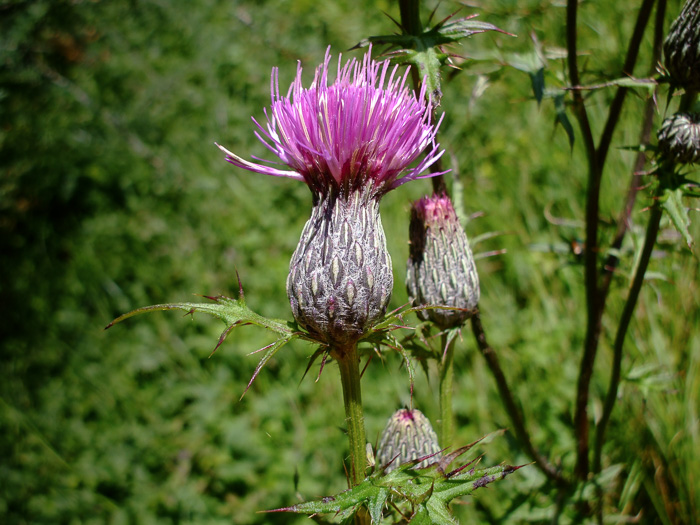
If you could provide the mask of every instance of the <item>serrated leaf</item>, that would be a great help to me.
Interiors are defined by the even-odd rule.
[[[661,202],[662,208],[666,211],[675,227],[681,234],[687,243],[688,247],[692,249],[694,242],[689,230],[690,222],[688,211],[682,201],[684,190],[682,187],[672,188],[668,188],[663,191]]]
[[[365,502],[375,501],[375,507],[380,498],[381,493],[385,492],[388,498],[388,491],[383,487],[375,486],[371,478],[367,478],[360,484],[352,488],[335,495],[324,497],[320,499],[301,503],[288,507],[266,511],[264,512],[291,512],[303,514],[330,513],[339,514],[346,511],[354,512]]]
[[[413,525],[433,525],[428,511],[426,506],[418,506],[415,510],[409,521]]]
[[[462,18],[439,25],[434,28],[439,35],[445,39],[444,43],[452,43],[476,34],[490,31],[494,31],[513,36],[513,35],[504,31],[490,23],[474,20],[475,14],[473,16]]]
[[[534,46],[531,52],[525,53],[517,53],[507,54],[504,58],[504,63],[520,71],[530,74],[534,74],[547,68],[547,60],[544,54],[540,43],[534,36],[532,37]]]
[[[476,15],[450,21],[449,17],[431,28],[427,28],[423,33],[418,35],[406,34],[381,35],[371,36],[360,41],[353,48],[362,48],[373,44],[388,45],[410,50],[421,50],[454,43],[478,33],[494,31],[509,35],[515,36],[490,23],[473,20]]]
[[[250,354],[267,351],[258,364],[242,396],[247,392],[265,364],[287,343],[296,338],[313,341],[311,336],[295,328],[294,324],[283,320],[266,318],[254,312],[246,306],[243,291],[241,286],[238,300],[221,295],[213,297],[207,296],[213,303],[176,303],[155,305],[139,308],[122,315],[113,320],[105,329],[136,315],[157,311],[176,310],[185,311],[187,315],[199,312],[209,314],[223,321],[227,326],[220,336],[212,354],[219,348],[228,336],[235,328],[246,325],[255,325],[277,333],[280,337],[272,343]]]
[[[472,20],[476,15],[455,20],[451,20],[452,15],[420,34],[408,34],[371,36],[360,41],[354,48],[366,47],[371,44],[388,45],[397,50],[386,54],[398,64],[409,64],[416,68],[419,78],[423,79],[426,85],[426,95],[434,106],[439,106],[442,93],[440,68],[447,62],[449,55],[440,47],[455,43],[474,34],[492,31],[510,34],[489,23]]]
[[[437,498],[432,498],[427,502],[426,507],[430,521],[430,522],[439,525],[454,525],[459,524],[450,513],[447,503]]]
[[[287,321],[283,320],[266,318],[254,312],[247,307],[243,297],[235,299],[220,295],[215,297],[206,296],[206,298],[212,300],[215,304],[205,303],[194,303],[188,302],[153,305],[136,309],[118,317],[109,324],[106,329],[131,317],[144,313],[169,310],[181,310],[189,314],[197,312],[209,314],[221,320],[229,326],[247,324],[253,324],[270,330],[280,334],[290,334],[294,332]]]
[[[378,491],[372,496],[371,496],[367,505],[373,523],[380,523],[383,509],[389,496],[390,492],[388,488],[380,487]]]
[[[569,120],[566,111],[565,99],[563,94],[553,96],[557,122],[561,124],[566,133],[569,140],[570,147],[573,151],[575,137],[574,133],[574,129]]]
[[[334,513],[336,517],[348,518],[364,505],[369,511],[373,523],[379,523],[384,508],[390,499],[396,506],[402,503],[412,509],[410,523],[418,525],[425,524],[452,525],[456,523],[449,510],[449,503],[456,498],[469,495],[477,489],[504,478],[523,466],[502,465],[478,470],[472,466],[478,464],[480,457],[448,473],[449,464],[485,438],[460,448],[448,454],[426,467],[416,469],[416,465],[435,455],[415,459],[404,463],[388,474],[380,467],[359,485],[335,495],[267,512],[291,512],[307,514]],[[485,437],[494,437],[498,432]]]
[[[634,88],[642,88],[646,89],[650,92],[653,92],[657,85],[658,84],[656,80],[651,78],[644,79],[640,79],[632,77],[622,77],[624,78],[615,79],[611,81],[605,83],[605,86],[614,86]]]
[[[543,98],[545,89],[545,85],[544,68],[540,68],[534,72],[529,73],[534,96],[539,106]]]
[[[410,51],[406,53],[405,63],[406,62],[417,68],[419,77],[422,78],[426,86],[426,96],[430,98],[431,102],[434,106],[439,106],[442,94],[441,87],[441,76],[440,69],[443,62],[446,58],[446,55],[437,52],[434,47],[430,47],[421,51]]]

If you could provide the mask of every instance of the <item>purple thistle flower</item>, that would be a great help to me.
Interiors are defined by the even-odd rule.
[[[287,292],[296,321],[318,339],[332,346],[355,343],[386,311],[393,285],[391,262],[379,213],[379,200],[387,192],[410,180],[437,175],[422,175],[442,154],[434,140],[438,128],[431,123],[431,106],[425,99],[425,87],[417,97],[406,86],[408,71],[402,76],[387,62],[373,62],[370,49],[361,62],[353,58],[343,66],[339,57],[336,80],[329,86],[328,74],[331,57],[328,51],[309,88],[301,86],[301,65],[286,97],[280,95],[277,68],[271,73],[272,106],[265,113],[268,124],[264,127],[254,119],[258,129],[256,135],[291,171],[245,160],[220,146],[228,161],[236,166],[259,173],[306,181],[314,198],[312,212],[290,263]],[[417,160],[426,149],[425,157]]]
[[[259,130],[256,135],[292,172],[248,161],[217,144],[231,164],[254,172],[306,181],[314,194],[323,194],[332,189],[356,189],[369,185],[380,195],[418,177],[443,154],[434,142],[438,126],[431,125],[431,108],[425,97],[425,85],[417,99],[406,85],[408,73],[397,75],[398,66],[391,67],[389,62],[376,62],[371,59],[371,48],[361,62],[352,57],[343,67],[339,56],[336,81],[328,86],[328,74],[331,58],[329,47],[322,65],[317,68],[314,80],[309,88],[302,87],[302,66],[298,65],[296,77],[286,97],[279,94],[278,68],[273,68],[271,80],[272,102],[270,110],[265,110],[268,125],[264,127],[253,118]],[[415,167],[408,168],[429,146],[429,151]]]

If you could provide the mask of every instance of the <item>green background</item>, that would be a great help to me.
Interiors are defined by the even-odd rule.
[[[218,141],[245,158],[271,155],[255,138],[251,115],[260,120],[269,103],[270,69],[277,65],[284,92],[301,59],[307,84],[329,45],[336,56],[369,35],[392,33],[399,8],[391,1],[87,1],[0,1],[0,521],[4,523],[308,523],[308,518],[256,512],[338,492],[345,487],[342,462],[347,452],[337,369],[330,365],[316,382],[317,365],[301,380],[313,347],[296,342],[279,352],[240,401],[260,356],[247,354],[271,342],[273,336],[251,326],[236,330],[210,359],[223,325],[206,317],[164,313],[133,319],[106,332],[102,329],[117,315],[147,304],[199,300],[191,294],[236,294],[239,272],[250,308],[266,316],[291,319],[285,289],[288,263],[310,209],[310,193],[303,183],[251,174],[228,165],[213,143]],[[585,322],[582,266],[570,246],[582,237],[587,165],[578,136],[572,152],[549,99],[536,104],[527,75],[505,64],[533,52],[533,34],[549,52],[548,84],[563,80],[564,62],[554,57],[565,43],[565,7],[558,2],[500,0],[463,9],[516,35],[480,34],[453,48],[462,69],[445,73],[441,136],[446,162],[463,183],[465,216],[484,214],[468,223],[467,235],[500,234],[472,246],[477,254],[506,249],[506,253],[479,259],[483,323],[521,405],[537,448],[570,471],[575,460],[571,421]],[[700,352],[698,262],[666,221],[627,340],[620,399],[609,429],[605,461],[608,516],[641,514],[645,523],[698,523]],[[548,523],[555,512],[557,494],[533,466],[464,500],[455,510],[463,523]],[[580,43],[585,85],[618,77],[638,4],[627,0],[583,2],[580,7]],[[458,442],[465,444],[509,424],[493,382],[468,329],[456,352],[455,404]],[[628,97],[603,179],[601,245],[608,246],[629,179],[634,153],[620,148],[638,143],[639,117],[647,91]],[[600,415],[611,359],[611,343],[645,225],[650,192],[642,190],[612,289],[592,389],[591,416]],[[386,351],[384,361],[373,359],[363,381],[368,439],[375,442],[391,412],[411,402],[407,375],[398,356]],[[404,284],[409,202],[431,190],[428,180],[404,185],[383,199],[382,213],[397,280],[391,307],[406,303]],[[483,465],[530,462],[509,431],[483,448]],[[417,375],[413,405],[437,418],[435,371]],[[589,94],[588,105],[596,135],[601,130],[613,88]],[[646,36],[637,75],[648,75],[651,36]],[[437,8],[437,21],[460,6],[446,1]],[[667,108],[662,95],[655,122],[659,124]],[[681,7],[671,1],[665,27]]]

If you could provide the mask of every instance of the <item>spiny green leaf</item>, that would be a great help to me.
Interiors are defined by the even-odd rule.
[[[367,478],[360,484],[336,495],[324,497],[320,499],[301,503],[288,507],[266,511],[267,512],[291,512],[305,514],[328,513],[338,513],[349,510],[354,512],[365,502],[373,501],[376,507],[379,496],[380,490],[384,489],[388,495],[386,488],[375,486],[371,478]]]
[[[554,100],[557,122],[561,124],[567,135],[569,140],[570,147],[573,151],[575,137],[574,133],[574,129],[569,120],[566,111],[565,99],[563,93],[558,95],[554,96]]]
[[[426,86],[426,95],[431,101],[434,106],[439,106],[442,94],[440,68],[449,60],[449,54],[440,47],[455,43],[474,34],[490,31],[496,31],[506,34],[510,34],[489,23],[472,20],[476,15],[455,20],[451,20],[452,15],[429,29],[418,35],[408,34],[371,36],[360,41],[354,48],[366,47],[372,44],[385,44],[399,49],[387,54],[396,62],[402,64],[409,64],[416,68],[419,78],[424,79]]]
[[[181,310],[189,314],[199,312],[211,315],[221,320],[229,326],[239,326],[245,324],[253,324],[270,330],[283,335],[290,334],[294,332],[287,321],[276,319],[268,319],[252,311],[246,306],[244,298],[235,299],[221,295],[214,297],[204,296],[208,299],[212,300],[215,304],[205,303],[194,303],[188,302],[153,305],[136,309],[118,317],[109,324],[105,329],[136,315],[155,311],[176,310]]]
[[[155,311],[176,310],[181,310],[189,314],[200,312],[211,315],[223,321],[227,326],[220,336],[212,354],[219,348],[231,332],[237,327],[247,325],[255,325],[277,333],[280,337],[273,343],[251,353],[266,352],[258,364],[242,396],[247,392],[265,364],[284,346],[292,340],[298,338],[313,341],[312,337],[296,328],[295,324],[283,320],[266,318],[254,312],[246,306],[243,290],[241,286],[238,300],[221,295],[216,297],[204,296],[215,303],[177,303],[154,305],[137,309],[120,316],[110,323],[105,329],[136,315]]]
[[[455,525],[458,523],[451,514],[446,502],[439,498],[431,498],[426,504],[426,508],[428,516],[430,519],[430,523],[441,525]]]
[[[373,523],[379,523],[381,520],[382,512],[390,493],[389,488],[384,487],[380,487],[373,496],[370,497],[367,506],[370,512],[370,515]]]
[[[545,87],[545,83],[544,68],[540,68],[534,72],[529,73],[531,81],[534,96],[539,106],[543,98]]]
[[[661,204],[663,208],[669,216],[672,222],[676,228],[681,234],[687,243],[688,247],[692,249],[694,242],[689,230],[690,222],[688,211],[682,201],[684,190],[681,186],[676,188],[668,188],[664,190],[661,200]]]
[[[411,509],[410,523],[424,524],[454,525],[456,523],[449,510],[449,503],[457,497],[469,495],[479,488],[504,478],[522,466],[501,465],[483,469],[475,469],[481,457],[451,471],[447,468],[452,462],[482,440],[478,440],[438,459],[427,467],[416,469],[416,465],[424,461],[425,457],[406,462],[391,472],[385,473],[382,468],[378,468],[359,485],[335,495],[275,510],[269,512],[291,512],[307,514],[332,513],[339,517],[347,518],[364,506],[369,510],[373,523],[379,523],[383,510],[391,498],[392,504],[403,505]]]
[[[495,31],[512,36],[516,36],[502,30],[490,23],[474,20],[476,14],[468,17],[462,18],[436,26],[434,30],[445,39],[445,43],[455,42],[473,35],[490,31]]]

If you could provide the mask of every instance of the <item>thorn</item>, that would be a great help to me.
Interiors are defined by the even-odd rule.
[[[191,309],[182,316],[183,317],[194,314],[196,310],[197,309],[193,307],[192,309]]]
[[[240,300],[244,300],[244,293],[243,289],[242,284],[239,273],[237,269],[235,269],[236,274],[238,282],[239,288],[239,298]]]
[[[265,350],[275,345],[278,341],[275,341],[259,349],[253,351],[247,354],[247,356],[250,356]]]
[[[361,380],[369,364],[373,358],[373,355],[370,355],[365,365],[360,374],[360,378]]]
[[[386,12],[384,11],[382,11],[386,17],[387,16],[400,30],[401,28],[402,33],[405,33],[405,31],[403,27],[399,22]]]
[[[325,366],[327,359],[330,354],[327,352],[325,352],[322,358],[321,364],[320,365],[319,372],[317,378],[315,382],[319,381],[323,370]]]
[[[235,328],[236,324],[237,323],[233,323],[233,324],[227,327],[222,333],[215,347],[211,353],[208,357],[210,359],[222,344],[230,332]]]

